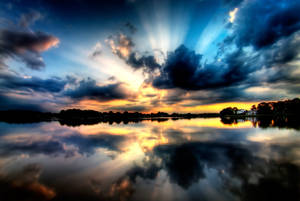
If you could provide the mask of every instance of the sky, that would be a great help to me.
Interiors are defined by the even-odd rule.
[[[45,111],[57,111],[70,108],[89,109],[103,111],[174,112],[218,112],[229,105],[247,109],[259,102],[289,99],[300,97],[300,1],[294,0],[142,0],[2,0],[0,4],[0,100],[1,110],[14,109],[23,109]]]

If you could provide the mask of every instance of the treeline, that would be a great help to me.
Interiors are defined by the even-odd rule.
[[[92,110],[69,109],[67,110],[62,110],[58,113],[46,113],[33,111],[19,110],[0,111],[0,121],[11,123],[29,123],[49,121],[58,121],[62,125],[74,126],[85,125],[97,124],[102,122],[111,124],[114,123],[125,123],[133,122],[137,123],[143,120],[160,121],[165,121],[171,118],[175,120],[182,118],[188,119],[200,117],[217,117],[220,115],[218,113],[214,113],[194,114],[188,113],[184,114],[176,113],[169,114],[164,112],[150,113],[148,114],[136,112],[111,112],[113,111],[105,112],[100,112]]]
[[[232,125],[234,124],[238,124],[242,122],[248,121],[252,122],[253,127],[266,128],[290,128],[298,130],[300,130],[300,126],[298,118],[296,118],[293,116],[288,116],[283,118],[279,116],[263,116],[251,117],[241,116],[237,118],[231,116],[231,117],[225,116],[227,117],[221,117],[221,122],[224,124]]]
[[[299,118],[300,114],[300,98],[296,98],[292,100],[279,101],[275,102],[262,102],[257,105],[253,105],[250,111],[234,108],[229,107],[224,109],[220,112],[221,120],[224,124],[236,124],[241,121],[252,120],[253,126],[263,128],[275,127],[278,128],[291,128],[295,129],[300,130]]]
[[[169,114],[164,112],[150,113],[130,112],[126,111],[122,113],[123,112],[111,112],[113,111],[105,112],[100,112],[92,110],[91,110],[70,109],[66,110],[63,110],[58,113],[58,116],[62,117],[66,117],[70,118],[74,117],[85,118],[92,118],[96,117],[103,118],[147,118],[168,117],[185,117],[189,118],[198,117],[202,117],[219,116],[219,114],[217,113],[204,113],[200,114],[184,113],[183,114],[179,113],[175,113]]]
[[[281,116],[300,115],[300,99],[298,98],[294,98],[296,99],[283,101],[271,102],[263,102],[258,104],[256,108],[257,114],[260,115],[266,115]]]
[[[63,125],[75,126],[83,124],[96,124],[101,122],[110,124],[115,123],[122,123],[126,124],[130,122],[135,123],[145,120],[158,121],[158,122],[167,121],[170,117],[172,120],[183,119],[188,119],[200,117],[218,117],[219,115],[218,113],[214,113],[194,114],[188,113],[184,114],[176,113],[169,114],[164,112],[150,113],[149,114],[137,112],[130,112],[132,113],[126,111],[122,113],[120,112],[99,112],[91,110],[68,109],[70,110],[63,110],[59,112],[57,116],[59,122]]]
[[[239,109],[235,107],[228,107],[224,109],[220,112],[220,117],[227,116],[279,116],[283,117],[290,116],[300,115],[300,98],[296,98],[292,100],[279,101],[275,102],[262,102],[257,105],[253,105],[251,109],[251,110],[248,111],[243,109]]]

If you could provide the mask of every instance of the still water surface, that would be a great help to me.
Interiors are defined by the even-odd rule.
[[[292,128],[261,128],[254,126],[250,120],[233,124],[223,124],[219,118],[199,119],[189,120],[147,121],[125,124],[108,124],[104,123],[74,127],[62,126],[57,122],[29,124],[12,124],[0,123],[0,200],[6,201],[17,200],[35,201],[52,200],[75,201],[112,200],[119,201],[140,200],[144,201],[151,200],[165,201],[172,200],[214,200],[218,201],[279,200],[300,200],[300,131]]]

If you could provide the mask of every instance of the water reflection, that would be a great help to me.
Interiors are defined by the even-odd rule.
[[[0,197],[7,201],[14,200],[65,200],[119,200],[123,201],[132,200],[271,200],[300,200],[300,147],[299,130],[294,125],[292,129],[287,129],[287,125],[281,126],[273,120],[267,128],[260,128],[261,120],[236,120],[211,118],[205,119],[154,121],[143,121],[138,123],[120,124],[110,124],[83,125],[75,127],[61,126],[59,122],[28,124],[12,124],[0,123]]]
[[[237,124],[241,122],[249,121],[250,122],[251,121],[254,127],[267,128],[273,127],[282,128],[291,128],[295,129],[300,130],[300,126],[298,118],[300,117],[292,116],[279,116],[275,117],[271,116],[265,116],[261,117],[257,116],[259,117],[247,117],[241,118],[225,117],[221,118],[221,122],[228,125]]]

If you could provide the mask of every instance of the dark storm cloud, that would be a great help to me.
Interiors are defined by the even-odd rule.
[[[10,71],[0,73],[0,102],[4,110],[13,109],[21,109],[43,111],[48,110],[44,103],[46,101],[52,104],[63,105],[76,101],[84,99],[90,99],[104,101],[133,98],[136,96],[128,90],[124,83],[105,84],[107,85],[98,86],[95,80],[90,78],[81,80],[70,76],[64,78],[52,77],[46,79],[42,79],[38,77],[24,77]],[[33,99],[31,96],[39,93],[45,93],[45,100]],[[46,98],[49,96],[55,96],[57,100],[50,100]],[[13,93],[21,96],[18,98],[10,95]],[[71,100],[62,100],[66,97]],[[52,110],[55,108],[48,108]]]
[[[147,71],[151,71],[150,72],[161,67],[160,64],[158,64],[154,56],[152,55],[140,55],[136,52],[134,52],[130,54],[129,57],[126,62],[127,62],[127,64],[131,66],[131,67],[136,69],[143,68]]]
[[[175,51],[169,52],[164,63],[160,68],[160,75],[152,78],[152,85],[157,88],[166,89],[180,89],[190,91],[200,91],[204,93],[198,93],[188,98],[201,101],[201,103],[230,101],[235,100],[242,101],[255,99],[244,91],[250,87],[265,85],[271,87],[276,83],[285,83],[285,85],[299,83],[299,79],[292,75],[298,69],[290,63],[299,60],[298,56],[300,52],[300,43],[299,39],[300,33],[300,16],[297,11],[300,7],[300,3],[296,1],[268,1],[268,3],[260,1],[244,1],[240,6],[235,20],[231,28],[233,32],[220,45],[220,50],[214,62],[209,63],[201,61],[204,56],[193,51],[187,48],[183,45],[179,46]],[[255,98],[262,99],[268,97],[269,99],[280,98],[271,94],[264,94],[261,97],[255,96]],[[184,99],[178,97],[170,96],[168,101],[174,102],[179,102]],[[230,1],[229,4],[234,3],[239,4],[239,1]],[[267,72],[263,74],[259,74],[263,71]]]
[[[17,109],[24,110],[45,111],[49,110],[53,111],[56,110],[54,105],[66,104],[66,101],[60,100],[62,94],[66,86],[74,84],[75,81],[73,77],[68,76],[64,78],[52,77],[45,79],[40,78],[35,76],[32,77],[28,76],[22,76],[7,69],[0,72],[0,98],[1,110],[6,110]],[[41,95],[42,92],[44,98],[32,98],[32,97]],[[51,98],[53,97],[57,98],[54,100]]]
[[[290,63],[288,62],[299,60],[298,56],[300,52],[300,43],[299,36],[300,38],[300,33],[299,31],[289,37],[285,38],[274,44],[269,48],[265,48],[265,49],[260,51],[264,56],[265,61],[265,65],[268,67],[276,65],[277,66],[285,66],[285,64]]]
[[[47,50],[53,46],[57,45],[59,41],[57,37],[41,32],[21,31],[5,29],[0,29],[0,58],[2,61],[6,58],[14,58],[18,60],[23,61],[30,69],[38,70],[44,67],[45,65],[41,56],[40,53]]]
[[[153,80],[153,86],[160,88],[172,89],[173,88],[179,88],[187,90],[196,90],[225,87],[230,86],[246,79],[248,72],[252,69],[247,66],[244,66],[245,57],[242,50],[238,50],[230,54],[228,54],[224,63],[201,64],[202,55],[198,54],[182,45],[173,52],[169,53],[165,64],[161,71],[161,75],[157,77]]]
[[[300,52],[300,44],[299,40],[300,32],[300,16],[297,12],[300,7],[300,3],[296,1],[254,1],[226,0],[223,2],[233,8],[238,7],[235,21],[228,27],[232,32],[220,45],[220,50],[217,54],[215,61],[208,63],[202,60],[203,55],[197,53],[182,45],[175,50],[168,53],[163,64],[159,64],[154,56],[148,53],[139,53],[134,50],[135,46],[133,42],[132,38],[124,35],[123,39],[127,39],[125,44],[120,36],[111,47],[113,52],[121,58],[134,69],[141,69],[150,74],[158,70],[160,75],[151,76],[149,80],[154,87],[162,89],[170,89],[192,91],[203,91],[202,96],[198,94],[191,99],[198,100],[202,100],[202,103],[229,101],[235,100],[242,101],[248,100],[252,97],[244,91],[248,88],[263,85],[268,86],[276,82],[293,83],[298,80],[292,76],[295,67],[290,66],[291,61],[296,61]],[[177,103],[183,100],[179,97],[173,97]],[[126,57],[120,53],[122,49],[126,49]],[[271,93],[260,98],[272,98]],[[262,75],[258,75],[261,70],[269,71]],[[172,99],[166,101],[172,102]]]
[[[69,82],[68,79],[63,79],[56,77],[49,78],[47,79],[43,79],[36,77],[30,77],[26,78],[16,75],[10,74],[4,75],[6,74],[0,74],[0,84],[1,82],[0,90],[6,89],[6,91],[9,90],[19,90],[31,92],[30,91],[40,92],[44,92],[57,93],[63,90],[66,84]]]
[[[128,91],[123,85],[122,83],[106,84],[108,85],[99,86],[97,85],[95,80],[89,78],[80,81],[78,86],[76,88],[67,90],[64,93],[64,95],[68,96],[74,99],[90,99],[102,101],[106,101],[120,99],[125,99],[131,97],[130,93]]]
[[[1,110],[10,110],[14,109],[27,110],[40,111],[44,111],[45,109],[41,106],[41,102],[35,101],[29,101],[25,99],[21,99],[7,96],[0,94],[0,100]]]
[[[263,48],[269,46],[273,44],[281,38],[289,36],[300,29],[300,14],[299,16],[300,3],[299,1],[287,0],[280,0],[276,1],[270,0],[264,1],[256,0],[251,1],[246,1],[242,5],[236,16],[236,20],[233,26],[235,40],[238,46],[246,46],[251,45],[257,49]]]
[[[228,102],[233,100],[242,101],[257,101],[260,99],[259,98],[247,95],[244,91],[247,88],[244,86],[245,87],[241,86],[238,87],[233,86],[229,87],[221,88],[213,90],[208,90],[206,96],[204,97],[200,95],[191,96],[191,99],[201,101],[202,104],[217,103]]]
[[[186,90],[223,89],[241,84],[245,84],[247,86],[255,86],[259,84],[261,80],[261,77],[253,77],[252,73],[267,68],[275,67],[279,72],[281,68],[285,68],[286,76],[283,76],[284,74],[279,75],[278,79],[288,81],[287,79],[293,75],[287,74],[292,68],[287,63],[296,60],[300,51],[299,49],[300,43],[298,39],[300,33],[296,33],[288,38],[280,40],[278,43],[272,45],[271,48],[267,48],[253,53],[242,49],[238,49],[229,53],[224,53],[224,58],[219,63],[218,61],[209,64],[205,63],[201,63],[201,59],[202,55],[198,54],[182,45],[173,52],[169,53],[166,61],[161,70],[160,76],[155,77],[152,85],[158,88],[169,89],[178,88]],[[269,81],[265,79],[267,76],[270,81],[276,77],[269,77],[271,76],[277,76],[271,73],[269,75],[265,75],[264,81]]]

